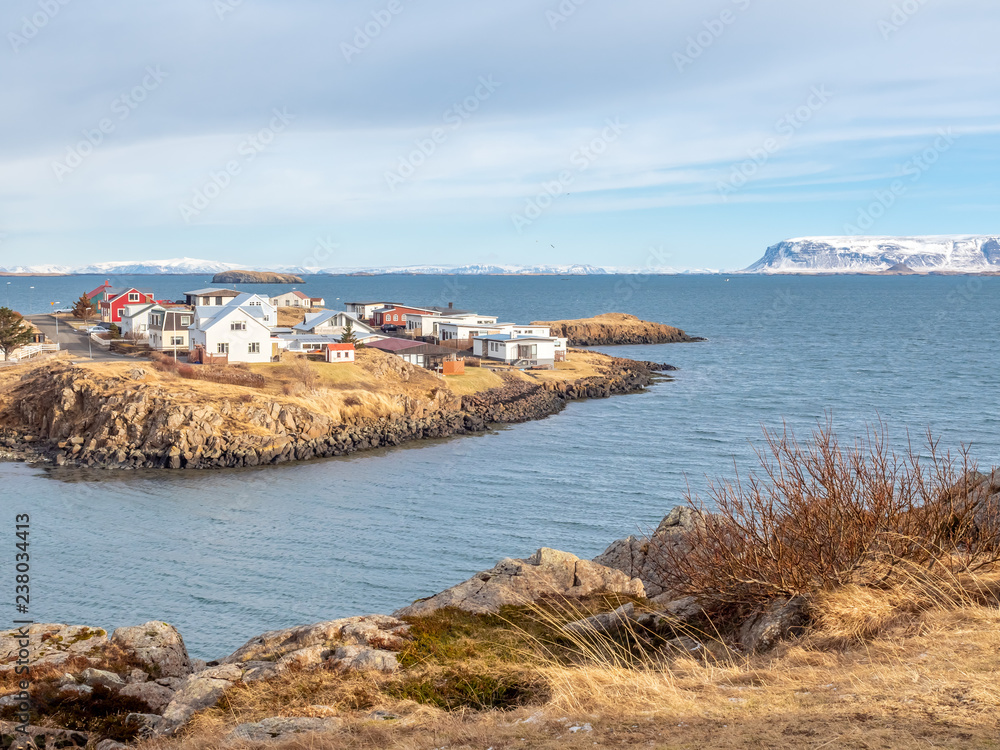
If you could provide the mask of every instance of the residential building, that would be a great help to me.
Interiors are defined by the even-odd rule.
[[[127,288],[122,288],[106,288],[103,294],[105,298],[98,303],[98,307],[102,321],[117,324],[121,323],[123,309],[126,305],[140,303],[155,303],[153,292],[149,289]]]
[[[102,301],[106,301],[107,291],[114,288],[107,279],[104,284],[87,293],[87,296],[90,301],[98,304]]]
[[[374,310],[392,305],[393,303],[378,301],[366,301],[362,302],[347,302],[343,304],[346,311],[352,314],[358,319],[370,323],[372,322]]]
[[[188,352],[190,343],[189,329],[194,319],[194,309],[187,307],[178,307],[162,308],[152,311],[149,318],[148,343],[153,350]]]
[[[244,293],[233,299],[229,304],[221,306],[196,306],[194,313],[194,319],[189,330],[189,349],[192,361],[205,362],[243,362],[254,363],[269,362],[276,353],[277,345],[271,338],[271,326],[276,323],[276,311],[268,299],[255,294]]]
[[[373,325],[377,327],[385,325],[394,325],[406,328],[408,314],[433,314],[435,311],[426,308],[402,305],[395,303],[391,303],[372,311],[372,316],[369,322]]]
[[[139,338],[147,338],[150,319],[151,314],[156,311],[160,311],[164,309],[159,303],[147,303],[127,304],[122,308],[120,328],[123,337],[132,336]]]
[[[326,344],[325,353],[326,362],[331,363],[349,363],[355,361],[355,346],[352,344],[336,343]]]
[[[555,362],[566,359],[566,339],[543,336],[501,333],[476,337],[473,341],[473,354],[484,359],[499,361],[518,367],[533,367],[546,366],[553,367]]]
[[[306,294],[297,290],[294,290],[277,295],[269,300],[274,307],[296,307],[310,309],[312,305],[311,298]]]
[[[340,336],[349,322],[354,334],[359,340],[369,337],[378,335],[374,328],[345,311],[325,310],[321,312],[306,313],[304,321],[294,326],[294,330],[299,333],[305,333],[321,335],[333,335]]]
[[[432,337],[436,339],[440,338],[438,325],[442,322],[457,322],[470,321],[482,324],[495,323],[497,319],[495,316],[481,316],[474,312],[449,308],[432,306],[428,309],[432,312],[422,313],[412,313],[407,315],[407,332],[416,337]]]
[[[325,299],[321,297],[311,297],[310,300],[312,309],[320,308],[324,308],[326,306]]]
[[[206,288],[187,292],[184,293],[186,304],[190,306],[222,306],[230,302],[242,293],[238,291],[224,288]]]
[[[403,338],[386,338],[380,340],[368,342],[364,345],[369,348],[378,349],[398,356],[411,364],[429,369],[433,369],[439,366],[445,361],[454,361],[457,353],[451,349],[435,345]]]

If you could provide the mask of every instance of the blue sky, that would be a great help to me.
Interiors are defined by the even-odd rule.
[[[68,0],[9,0],[1,10],[0,266],[189,257],[259,266],[305,264],[321,242],[337,246],[323,255],[322,266],[493,263],[585,263],[631,267],[738,268],[755,261],[769,245],[790,237],[852,233],[901,235],[999,232],[1000,16],[987,0],[843,0],[834,4],[793,0],[385,0],[336,4],[319,0],[173,0],[169,3]]]

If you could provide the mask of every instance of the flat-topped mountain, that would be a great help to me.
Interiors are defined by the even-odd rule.
[[[571,320],[549,321],[536,321],[531,324],[548,326],[553,336],[568,338],[570,346],[585,346],[674,343],[702,341],[705,339],[688,336],[683,330],[669,325],[641,320],[635,316],[623,313],[608,313],[588,318]]]
[[[941,272],[1000,272],[1000,235],[956,235],[950,236],[896,237],[808,237],[791,239],[769,247],[763,257],[745,270],[751,273],[879,273],[901,266],[918,273]]]

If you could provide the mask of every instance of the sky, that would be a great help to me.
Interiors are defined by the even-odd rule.
[[[1000,15],[990,0],[537,0],[384,0],[337,3],[326,0],[103,0],[7,0],[0,13],[0,264],[68,264],[192,257],[259,267],[304,265],[341,268],[425,264],[590,264],[648,270],[745,267],[782,239],[816,235],[996,234],[1000,201]]]

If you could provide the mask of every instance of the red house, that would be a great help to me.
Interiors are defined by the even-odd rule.
[[[99,302],[107,299],[106,292],[114,288],[110,284],[110,280],[106,280],[104,284],[89,292],[87,294],[88,299],[92,302],[96,301]]]
[[[432,309],[392,304],[387,304],[386,306],[376,309],[372,312],[372,322],[375,326],[390,325],[406,326],[406,318],[407,314],[413,314],[436,315],[441,313]]]
[[[332,343],[326,345],[325,352],[325,360],[329,363],[347,363],[355,361],[355,348],[354,344],[346,343]]]
[[[153,291],[147,289],[125,288],[111,288],[104,291],[105,298],[98,305],[103,322],[120,323],[122,319],[122,309],[126,304],[149,303],[155,303]]]

